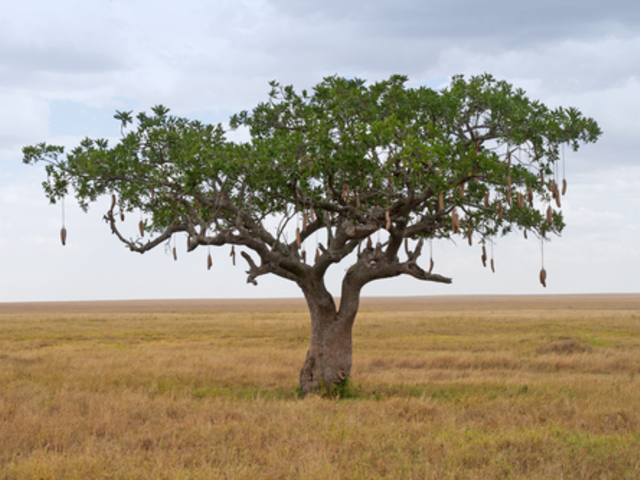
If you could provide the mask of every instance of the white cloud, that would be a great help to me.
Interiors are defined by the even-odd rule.
[[[128,253],[109,233],[102,219],[102,203],[83,215],[72,201],[67,201],[68,247],[59,246],[60,206],[50,206],[41,191],[42,169],[21,165],[21,146],[45,140],[71,146],[86,134],[113,137],[110,113],[117,109],[144,109],[161,102],[177,113],[223,122],[234,111],[251,108],[266,98],[267,82],[274,79],[306,89],[326,75],[337,74],[379,80],[393,73],[410,74],[410,84],[439,85],[453,74],[490,72],[515,84],[550,105],[573,105],[599,122],[605,133],[599,142],[567,155],[568,194],[563,203],[568,226],[563,236],[545,247],[550,292],[638,291],[640,209],[637,134],[639,129],[640,9],[635,1],[582,1],[546,0],[530,3],[496,0],[488,2],[398,2],[254,0],[213,2],[189,0],[179,4],[146,0],[91,2],[76,0],[49,2],[30,0],[3,5],[0,37],[0,245],[12,254],[3,261],[0,301],[56,299],[267,296],[299,295],[296,286],[275,278],[262,278],[258,288],[245,286],[244,266],[231,267],[227,251],[214,249],[214,270],[206,272],[203,250],[186,255],[181,246],[179,262],[174,262],[160,250],[141,256]],[[518,235],[498,240],[495,249],[497,271],[494,275],[480,265],[479,248],[440,242],[435,247],[437,272],[454,277],[453,286],[425,284],[412,279],[394,279],[367,286],[364,294],[538,293],[539,245]],[[337,293],[344,264],[330,270],[331,289]]]
[[[0,86],[0,163],[0,172],[5,161],[9,159],[11,155],[15,154],[16,148],[21,146],[25,142],[41,140],[48,134],[48,123],[49,107],[48,102],[31,92],[26,91],[5,89]]]

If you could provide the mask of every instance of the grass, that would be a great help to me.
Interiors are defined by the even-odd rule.
[[[120,479],[307,478],[533,479],[537,478],[640,479],[640,296],[596,297],[453,298],[364,301],[354,331],[354,364],[352,381],[341,389],[339,399],[298,398],[296,386],[309,338],[308,315],[298,303],[200,304],[151,304],[137,308],[129,304],[0,306],[0,479],[116,478]]]

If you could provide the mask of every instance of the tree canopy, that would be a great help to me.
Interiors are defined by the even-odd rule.
[[[553,172],[563,143],[577,150],[581,143],[595,142],[601,134],[598,124],[574,108],[549,108],[509,84],[486,74],[469,78],[456,75],[445,89],[407,88],[407,77],[398,75],[370,84],[360,79],[327,77],[309,92],[272,82],[267,101],[231,117],[230,128],[248,129],[248,141],[228,141],[224,128],[170,115],[166,106],[153,107],[151,113],[116,112],[122,128],[122,139],[113,147],[104,139],[85,139],[65,156],[63,147],[41,144],[23,148],[25,163],[46,162],[45,192],[52,203],[73,192],[83,209],[103,194],[113,194],[113,205],[104,217],[112,232],[133,251],[143,253],[170,240],[178,231],[187,233],[189,251],[206,245],[243,247],[242,255],[248,263],[248,283],[267,273],[297,282],[309,303],[312,317],[355,318],[361,288],[370,281],[406,274],[422,280],[449,283],[450,279],[418,265],[424,240],[459,237],[480,242],[521,229],[543,238],[562,232],[561,188]],[[357,252],[343,279],[340,310],[336,308],[322,281],[328,268]],[[145,218],[136,237],[126,237],[119,228],[118,215],[140,210]],[[373,233],[385,231],[381,242],[371,242]]]

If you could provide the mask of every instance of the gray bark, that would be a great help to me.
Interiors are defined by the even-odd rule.
[[[302,369],[300,373],[300,386],[304,394],[316,391],[327,393],[336,385],[346,380],[351,375],[352,357],[352,329],[357,312],[359,292],[355,292],[356,304],[352,299],[342,303],[339,311],[336,310],[335,302],[321,283],[313,288],[307,287],[303,288],[311,316],[311,322],[312,328],[310,346]]]

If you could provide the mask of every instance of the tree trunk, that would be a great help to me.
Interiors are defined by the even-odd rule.
[[[303,289],[310,310],[312,327],[310,347],[307,353],[304,365],[300,373],[300,385],[304,394],[316,391],[323,393],[328,393],[337,385],[344,381],[350,376],[352,363],[352,328],[358,308],[341,308],[337,313],[333,299],[326,291],[321,292],[317,290]]]
[[[322,321],[312,325],[311,343],[306,356],[305,362],[300,374],[300,385],[304,393],[323,390],[327,393],[333,387],[349,377],[352,363],[352,325],[348,325],[344,322],[330,322]]]

